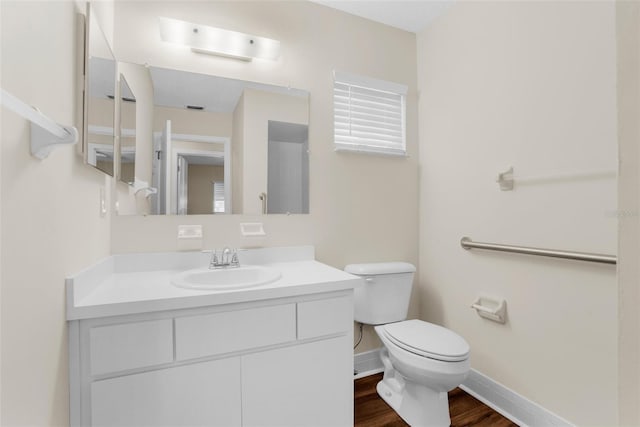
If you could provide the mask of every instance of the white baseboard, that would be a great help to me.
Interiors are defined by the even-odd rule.
[[[496,411],[520,426],[538,426],[559,427],[572,426],[574,425],[537,404],[529,400],[490,378],[473,369],[472,369],[460,388]]]
[[[380,349],[375,349],[370,351],[359,353],[354,355],[354,379],[357,379],[385,371],[381,360],[379,354]]]
[[[494,410],[522,427],[532,426],[565,427],[574,425],[567,421],[479,372],[471,368],[470,373],[460,388]],[[355,379],[364,377],[385,371],[379,355],[380,348],[354,355],[354,363]]]

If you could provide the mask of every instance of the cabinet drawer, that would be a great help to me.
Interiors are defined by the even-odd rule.
[[[298,303],[297,312],[298,330],[297,339],[305,339],[346,332],[353,327],[353,303],[351,295],[342,297],[310,301]]]
[[[173,330],[171,318],[158,320],[96,327],[90,329],[90,371],[92,375],[99,375],[114,372],[173,362]]]
[[[213,314],[178,318],[175,319],[176,335],[176,360],[183,360],[261,347],[296,340],[296,310],[295,303],[275,306],[218,313]]]

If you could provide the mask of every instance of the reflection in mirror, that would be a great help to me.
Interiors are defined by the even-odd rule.
[[[87,163],[112,176],[114,175],[114,98],[116,78],[116,65],[115,60],[105,36],[98,24],[95,14],[88,8],[88,24],[86,53],[85,110],[84,149]]]
[[[268,121],[268,186],[267,213],[309,213],[309,195],[308,188],[309,172],[308,149],[308,126],[299,124],[274,121]]]
[[[308,213],[308,136],[309,106],[308,91],[155,67],[127,65],[127,72],[136,72],[137,82],[143,75],[148,80],[149,94],[135,90],[139,117],[138,126],[147,126],[153,141],[136,138],[136,179],[147,182],[158,192],[148,196],[148,214],[213,214]],[[272,209],[263,208],[263,203],[273,195]],[[139,121],[142,116],[149,117],[149,123],[144,124]],[[139,174],[137,170],[149,170],[148,175]],[[142,156],[143,152],[150,153],[149,158]]]
[[[224,152],[211,150],[208,154],[203,151],[190,153],[182,150],[177,156],[178,173],[177,178],[177,213],[181,215],[188,214],[198,214],[225,213],[224,172]]]
[[[171,132],[173,119],[166,119],[163,132],[154,136],[156,140],[152,162],[152,184],[159,191],[152,198],[152,206],[151,213],[166,213],[182,215],[195,214],[231,213],[231,204],[230,169],[230,138],[191,134],[177,134]]]
[[[119,180],[133,186],[135,180],[136,134],[136,99],[127,82],[125,77],[121,73],[120,78],[120,175]]]

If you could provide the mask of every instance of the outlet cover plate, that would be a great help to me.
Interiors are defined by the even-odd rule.
[[[202,225],[178,225],[178,239],[202,239],[203,236]]]

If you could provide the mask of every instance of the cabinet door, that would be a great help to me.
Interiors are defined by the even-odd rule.
[[[91,383],[91,422],[95,426],[241,426],[240,358],[231,358],[182,366],[99,381]]]
[[[293,426],[297,427],[310,426],[353,426],[353,359],[351,345],[346,335],[336,338],[242,356],[242,404],[243,426]]]
[[[173,330],[172,319],[161,319],[157,320],[93,327],[89,330],[90,350],[90,369],[93,376],[131,369],[146,367],[160,364],[173,362],[174,356]]]

